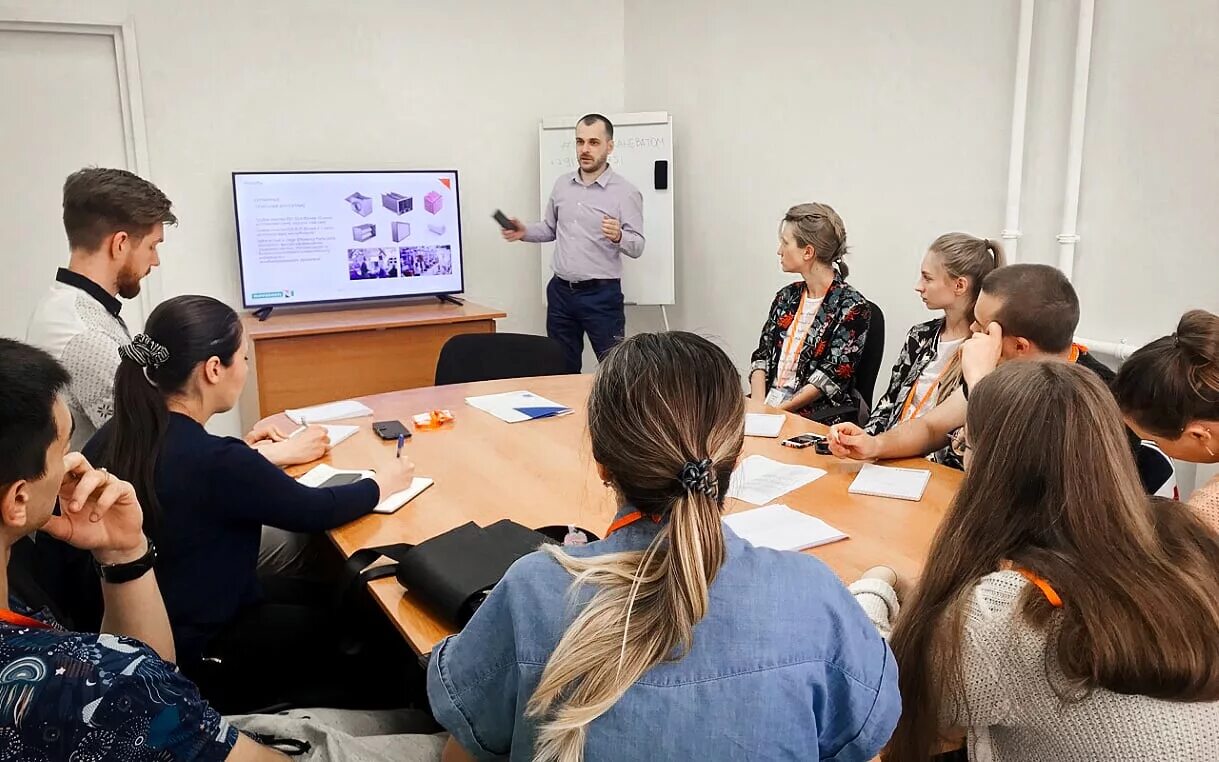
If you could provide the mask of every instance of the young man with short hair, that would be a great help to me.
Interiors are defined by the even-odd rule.
[[[975,385],[1002,361],[1032,359],[1055,359],[1078,364],[1096,373],[1108,385],[1116,374],[1072,341],[1080,316],[1078,297],[1069,280],[1057,268],[1039,264],[1015,264],[993,270],[983,282],[975,307],[974,334],[961,347],[961,364],[964,383],[949,398],[922,417],[907,421],[874,437],[853,424],[839,424],[830,430],[830,449],[835,455],[860,460],[893,459],[924,456],[946,449],[953,441],[953,434],[965,425],[968,388]],[[1130,433],[1131,448],[1148,494],[1176,498],[1175,472],[1169,459],[1159,449]],[[960,468],[959,454],[947,452],[946,463]],[[1053,411],[1030,411],[1030,414],[1053,414]]]

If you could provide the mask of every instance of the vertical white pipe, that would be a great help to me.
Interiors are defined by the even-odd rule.
[[[1080,0],[1075,61],[1075,72],[1065,186],[1062,233],[1056,238],[1060,246],[1059,257],[1059,268],[1069,279],[1073,277],[1076,243],[1080,240],[1076,232],[1082,171],[1083,148],[1094,11],[1094,0]]]
[[[1001,235],[1009,262],[1016,262],[1018,241],[1022,234],[1019,228],[1024,147],[1026,140],[1026,120],[1035,0],[1021,0],[1014,87],[1008,183],[1005,222]]]

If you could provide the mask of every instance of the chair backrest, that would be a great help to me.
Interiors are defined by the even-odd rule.
[[[449,339],[441,349],[435,372],[435,385],[442,385],[533,376],[562,375],[567,373],[562,347],[554,340],[544,336],[507,333],[478,333],[457,335]]]
[[[862,354],[855,371],[855,386],[870,408],[874,401],[873,396],[883,357],[885,341],[885,321],[882,309],[870,300],[871,316],[869,327]]]

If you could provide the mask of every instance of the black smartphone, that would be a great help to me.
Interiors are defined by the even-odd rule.
[[[832,455],[828,440],[823,440],[815,443],[814,448],[814,452],[819,455]]]
[[[343,486],[357,482],[364,478],[361,474],[355,473],[340,473],[331,477],[319,486],[321,488],[326,488]]]
[[[510,231],[518,230],[516,226],[502,211],[497,209],[492,216],[498,224],[505,230]]]
[[[388,420],[373,423],[373,430],[379,437],[385,440],[396,440],[401,436],[411,438],[411,433],[399,420]]]
[[[798,449],[800,449],[826,442],[826,437],[813,433],[804,433],[789,438],[781,442],[781,445]]]

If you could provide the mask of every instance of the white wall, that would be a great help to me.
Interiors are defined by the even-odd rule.
[[[53,2],[0,3],[0,10],[120,24],[128,16],[136,21],[152,178],[173,200],[180,223],[163,244],[158,297],[203,292],[240,307],[230,171],[273,169],[459,168],[468,298],[507,311],[502,330],[542,331],[544,322],[535,249],[504,246],[489,215],[496,208],[527,210],[537,207],[537,120],[542,114],[622,110],[622,4],[616,0],[513,0],[467,0],[459,4],[396,0],[363,0],[356,4],[317,0],[211,0],[191,3],[174,0],[82,0]],[[218,428],[236,430],[235,416]]]
[[[886,381],[897,343],[911,324],[931,318],[912,291],[921,255],[937,234],[958,229],[998,237],[1003,220],[1017,9],[1012,3],[940,2],[931,14],[926,3],[806,1],[741,3],[724,0],[694,2],[626,0],[626,105],[629,110],[667,109],[675,114],[674,167],[682,194],[677,200],[678,288],[674,325],[719,336],[738,363],[745,367],[776,289],[791,279],[779,270],[776,255],[778,221],[791,204],[816,200],[830,203],[845,220],[852,281],[886,312],[890,350],[882,374]]]

